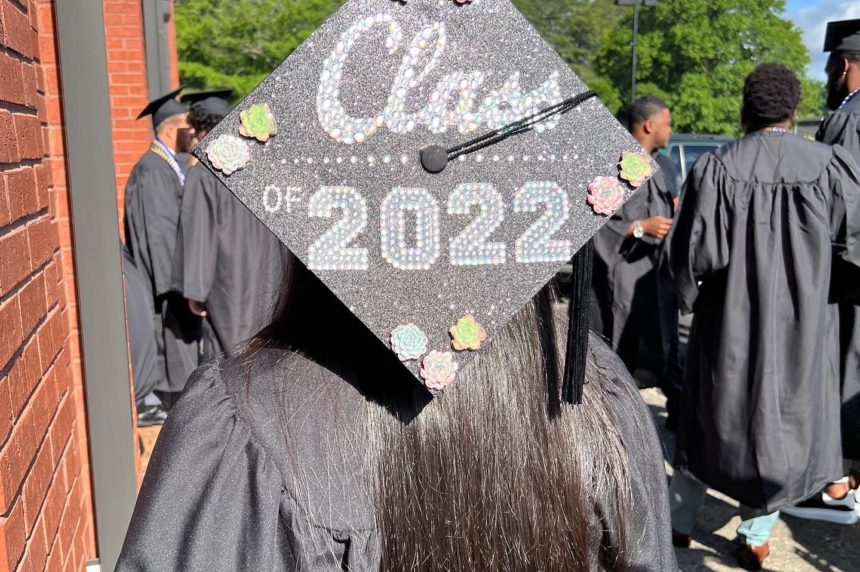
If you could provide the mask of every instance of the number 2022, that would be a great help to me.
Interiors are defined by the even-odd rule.
[[[380,235],[382,256],[392,267],[403,270],[427,270],[438,260],[441,254],[440,209],[436,198],[425,188],[396,187],[383,199],[380,209]],[[369,266],[368,249],[349,245],[366,230],[368,219],[366,200],[356,189],[346,186],[329,186],[321,188],[309,198],[308,217],[332,218],[336,210],[341,211],[341,218],[309,247],[307,263],[313,270],[367,270]],[[491,241],[491,236],[505,219],[505,203],[500,193],[489,183],[465,183],[457,186],[447,199],[447,215],[471,216],[473,207],[480,207],[477,215],[459,234],[449,240],[449,260],[452,265],[465,266],[497,265],[506,263],[507,251],[505,243]],[[513,208],[516,213],[537,213],[543,206],[543,213],[515,242],[515,260],[520,263],[564,262],[572,255],[572,241],[552,238],[569,218],[569,198],[567,192],[554,182],[534,181],[525,183],[514,195]],[[408,217],[414,216],[414,226],[409,228]]]

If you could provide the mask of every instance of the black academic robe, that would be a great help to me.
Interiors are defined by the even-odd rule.
[[[677,193],[675,172],[670,160],[657,152],[654,156],[661,169],[620,208],[594,237],[595,251],[593,278],[594,291],[592,313],[592,329],[607,339],[632,372],[641,367],[653,372],[660,377],[666,376],[670,361],[677,357],[678,310],[674,295],[658,278],[656,266],[662,241],[648,235],[638,238],[625,236],[632,221],[658,216],[672,219],[674,212],[673,200]]]
[[[337,571],[372,572],[380,569],[382,539],[366,480],[367,419],[362,415],[367,399],[353,384],[299,354],[284,350],[264,350],[209,363],[198,370],[163,428],[147,471],[116,569],[120,572],[159,570],[253,571]],[[584,392],[606,402],[613,428],[619,432],[627,457],[624,482],[630,487],[631,510],[622,514],[629,550],[619,555],[619,569],[646,571],[678,570],[671,544],[667,489],[661,448],[652,419],[623,366],[605,344],[592,335],[589,364],[592,374]],[[617,532],[605,527],[601,515],[616,514],[618,498],[591,497],[593,523],[589,528],[589,569],[600,569],[607,550],[618,541]],[[465,560],[453,570],[473,570]],[[557,494],[550,485],[542,487],[546,495]],[[500,569],[504,569],[505,554],[499,554]]]
[[[860,181],[857,166],[843,148],[826,146],[788,134],[758,132],[698,160],[687,180],[679,212],[661,256],[661,273],[677,291],[682,308],[695,310],[688,348],[678,431],[675,465],[689,470],[706,484],[747,505],[771,511],[804,500],[841,475],[839,399],[838,327],[835,308],[828,304],[832,244],[852,245],[838,250],[839,258],[860,265],[860,214],[857,203]]]
[[[209,358],[221,353],[233,355],[238,345],[252,337],[268,322],[281,285],[285,250],[280,241],[205,167],[199,164],[190,168],[185,183],[173,275],[173,287],[189,299],[206,302],[208,315],[203,324],[203,353]]]
[[[125,188],[124,215],[125,239],[137,267],[146,275],[150,293],[149,302],[154,321],[160,369],[164,373],[155,389],[164,392],[181,392],[188,377],[198,364],[198,353],[200,320],[189,312],[183,299],[170,289],[182,187],[178,176],[167,162],[149,150],[133,168]]]
[[[840,316],[841,357],[842,375],[841,384],[842,396],[842,427],[843,455],[849,459],[860,460],[860,292],[860,274],[850,266],[837,262],[835,266],[833,283],[834,297],[838,304]],[[850,153],[857,163],[860,163],[860,96],[855,96],[843,108],[836,111],[824,119],[816,136],[817,140],[830,145],[841,145]]]
[[[122,245],[122,267],[125,280],[126,312],[130,354],[131,356],[135,400],[139,402],[156,388],[162,373],[158,366],[158,358],[153,317],[149,304],[150,290],[146,277],[137,267],[127,247]]]

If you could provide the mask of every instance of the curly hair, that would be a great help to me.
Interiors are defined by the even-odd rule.
[[[782,64],[766,63],[758,66],[745,78],[743,93],[742,119],[749,129],[761,128],[791,119],[797,109],[801,94],[801,86],[800,82],[794,73]]]
[[[208,132],[223,119],[223,115],[211,113],[193,105],[187,117],[188,123],[198,132],[203,131]]]

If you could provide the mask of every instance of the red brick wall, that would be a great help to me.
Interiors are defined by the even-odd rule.
[[[134,165],[147,149],[151,139],[150,123],[147,119],[134,120],[148,102],[147,80],[143,22],[140,0],[104,0],[105,29],[111,105],[111,112],[117,191],[117,204],[120,220],[123,214],[124,187]]]
[[[0,381],[0,570],[82,570],[87,560],[95,557],[94,533],[76,307],[73,258],[68,213],[63,136],[51,0],[0,0],[0,253]]]

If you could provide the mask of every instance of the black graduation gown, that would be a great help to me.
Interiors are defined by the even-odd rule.
[[[860,295],[857,290],[860,286],[860,272],[848,265],[837,262],[834,265],[834,298],[838,300],[840,319],[841,358],[842,374],[841,382],[842,398],[842,429],[843,455],[849,459],[860,460]],[[834,112],[823,121],[816,136],[817,140],[830,145],[841,145],[850,153],[857,163],[860,163],[860,96],[855,96],[841,109]]]
[[[666,375],[671,354],[677,355],[677,304],[673,295],[658,278],[656,266],[662,241],[647,235],[640,239],[625,236],[632,221],[657,216],[672,218],[674,213],[673,199],[678,194],[674,168],[665,156],[655,152],[654,157],[661,169],[616,212],[594,238],[595,254],[593,277],[594,291],[592,313],[592,328],[607,339],[631,371],[643,367],[660,376]]]
[[[179,178],[168,163],[149,150],[135,165],[126,184],[124,206],[125,240],[138,268],[145,274],[150,292],[149,303],[154,319],[160,368],[164,373],[155,389],[165,392],[181,392],[188,377],[198,364],[198,353],[200,320],[189,312],[183,299],[170,289],[182,187]]]
[[[223,352],[230,356],[235,352],[236,346],[252,337],[268,322],[282,282],[284,246],[205,166],[199,164],[190,168],[186,180],[182,205],[173,276],[173,287],[187,298],[207,303],[208,314],[203,327],[203,352],[208,358]]]
[[[248,356],[212,361],[194,374],[183,397],[164,425],[142,486],[117,567],[118,572],[168,570],[247,571],[342,571],[365,572],[379,570],[381,541],[362,468],[366,446],[366,422],[359,413],[366,398],[348,382],[298,354],[283,350],[263,350]],[[624,367],[604,344],[592,335],[590,363],[600,371],[584,391],[601,392],[624,443],[633,509],[624,515],[629,552],[619,555],[626,569],[644,571],[678,570],[670,538],[668,499],[662,453],[652,419]],[[590,538],[591,569],[600,569],[599,552],[618,538],[601,525],[601,516],[617,510],[616,498],[595,499]],[[471,571],[468,561],[458,569]]]
[[[661,260],[661,272],[678,293],[682,307],[696,311],[689,340],[679,423],[675,465],[689,470],[706,484],[749,506],[773,510],[805,500],[842,474],[840,449],[837,332],[835,309],[828,304],[832,244],[852,245],[837,254],[853,264],[860,264],[860,214],[857,203],[860,184],[857,168],[843,148],[822,145],[788,134],[762,132],[749,135],[699,160],[687,180],[677,219],[666,241]]]
[[[145,276],[137,267],[127,247],[122,244],[122,268],[125,279],[126,315],[134,385],[135,400],[139,402],[157,386],[162,373],[158,366],[157,348],[153,318],[148,300],[150,296],[150,289]]]

